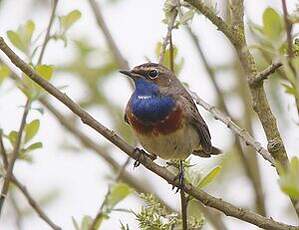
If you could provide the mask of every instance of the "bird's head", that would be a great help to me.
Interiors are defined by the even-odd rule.
[[[137,89],[139,83],[152,85],[155,85],[159,87],[169,87],[175,77],[173,73],[167,68],[162,65],[154,63],[146,63],[135,67],[131,70],[121,70],[120,73],[121,73],[128,76],[132,79],[133,79]]]

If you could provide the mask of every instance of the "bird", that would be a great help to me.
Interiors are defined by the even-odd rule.
[[[221,150],[213,146],[211,142],[211,136],[207,125],[198,110],[191,96],[173,72],[166,67],[160,64],[150,62],[139,65],[130,70],[121,70],[120,72],[133,80],[135,87],[134,91],[126,106],[124,118],[125,122],[131,127],[135,135],[144,149],[154,158],[159,157],[165,160],[180,160],[180,173],[183,174],[183,167],[181,162],[192,154],[202,157],[209,157],[220,154]],[[178,176],[183,177],[183,175]]]

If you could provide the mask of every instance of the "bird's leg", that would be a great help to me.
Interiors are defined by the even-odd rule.
[[[140,162],[141,159],[145,157],[149,157],[151,160],[155,160],[157,158],[156,155],[151,155],[147,154],[144,150],[136,147],[134,150],[134,155],[135,153],[138,154],[137,158],[134,163],[133,165],[134,167],[135,168],[139,166],[140,166],[141,163]]]
[[[185,188],[184,187],[184,169],[183,162],[181,159],[179,162],[179,172],[177,176],[176,176],[174,180],[176,180],[174,181],[178,180],[179,184],[177,187],[176,193],[181,189]],[[175,187],[174,185],[172,189],[176,188]]]

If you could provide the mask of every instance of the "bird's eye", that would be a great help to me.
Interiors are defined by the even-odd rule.
[[[159,73],[158,72],[157,70],[151,70],[150,72],[149,70],[148,76],[152,79],[153,79],[157,78]]]

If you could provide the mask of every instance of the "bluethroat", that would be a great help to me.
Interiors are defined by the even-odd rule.
[[[162,65],[153,63],[146,63],[135,67],[129,71],[124,70],[119,72],[130,77],[135,83],[135,89],[126,107],[125,116],[125,121],[130,125],[141,144],[152,156],[158,156],[166,160],[184,160],[191,154],[203,157],[207,157],[220,154],[220,150],[212,146],[210,133],[207,126],[190,95],[172,71]]]

